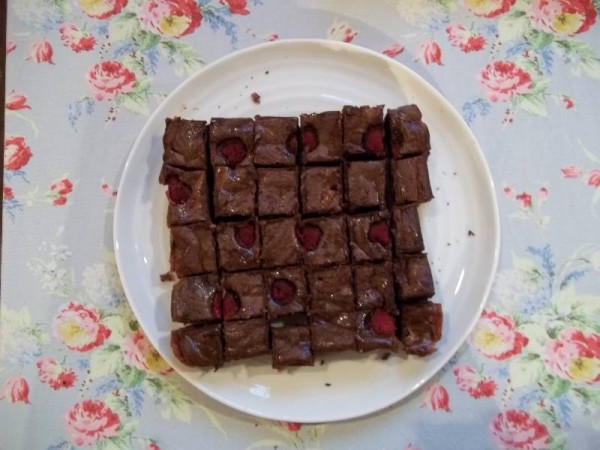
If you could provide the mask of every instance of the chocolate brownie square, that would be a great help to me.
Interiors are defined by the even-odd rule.
[[[274,319],[281,316],[297,313],[302,313],[306,311],[308,300],[306,281],[304,271],[301,267],[290,267],[264,272],[264,278],[268,296],[267,309],[269,318]]]
[[[211,160],[213,166],[227,166],[231,167],[242,166],[248,166],[252,164],[254,148],[254,120],[251,118],[212,118],[209,129],[209,145]]]
[[[354,287],[356,298],[356,308],[360,310],[378,308],[383,308],[390,313],[397,314],[397,308],[395,304],[394,287],[394,280],[391,262],[387,262],[382,264],[368,264],[356,266],[354,270]]]
[[[405,304],[401,306],[401,314],[399,334],[406,353],[422,356],[428,355],[436,351],[435,344],[441,339],[443,323],[442,305],[428,301],[424,301],[412,304]]]
[[[214,203],[215,213],[218,218],[222,218],[234,216],[242,216],[246,217],[254,215],[255,207],[256,185],[256,172],[254,168],[248,167],[241,167],[233,169],[226,166],[216,166],[214,173],[214,194],[213,199]]]
[[[227,302],[225,295],[223,297],[223,318],[226,320],[234,320],[265,316],[266,312],[266,294],[262,275],[258,272],[239,272],[224,275],[222,284],[224,289],[231,297],[234,302]]]
[[[310,328],[306,326],[290,326],[286,327],[271,327],[272,345],[272,362],[273,368],[280,369],[291,366],[312,366],[314,363],[314,358],[311,349]]]
[[[342,198],[343,194],[342,181],[342,174],[341,167],[305,167],[302,172],[301,181],[302,209],[303,213],[308,214],[312,214],[316,213],[325,214],[336,213],[342,211]]]
[[[272,166],[294,166],[296,161],[296,156],[298,149],[298,119],[295,117],[273,117],[255,116],[255,139],[254,162],[257,165]]]
[[[368,311],[360,311],[356,313],[357,321],[357,328],[356,339],[358,350],[362,352],[378,349],[397,351],[400,344],[398,338],[396,337],[395,318],[383,309],[376,309]]]
[[[350,236],[350,245],[353,262],[360,262],[370,260],[379,260],[390,259],[392,254],[392,243],[391,241],[388,212],[375,213],[353,216],[349,218]]]
[[[222,366],[223,362],[223,349],[221,337],[222,324],[209,324],[207,325],[192,325],[172,331],[170,343],[172,351],[179,361],[188,366],[199,367],[213,366],[215,370]]]
[[[225,322],[223,336],[225,346],[224,350],[225,360],[230,361],[262,355],[269,353],[269,326],[266,318],[257,318],[248,320]]]
[[[350,266],[342,266],[318,270],[308,274],[308,283],[311,300],[310,305],[310,313],[313,315],[329,316],[335,314],[354,310],[354,296],[353,289],[352,272]]]
[[[261,222],[262,247],[261,252],[261,258],[262,266],[267,268],[285,265],[291,265],[298,264],[301,258],[302,252],[300,245],[297,240],[296,231],[297,220],[289,218]]]
[[[208,127],[206,121],[187,120],[176,117],[166,119],[166,125],[163,137],[163,149],[164,147],[163,160],[164,164],[182,168],[187,170],[206,169],[207,165],[205,160],[206,158],[207,132]]]
[[[168,186],[166,193],[168,200],[167,222],[169,226],[183,225],[200,222],[205,222],[210,220],[208,200],[208,190],[206,176],[206,172],[201,170],[193,171],[186,171],[170,166],[164,166],[161,175],[161,181]]]
[[[306,265],[311,266],[318,266],[334,264],[343,264],[348,263],[349,257],[346,222],[344,217],[336,216],[316,219],[306,219],[297,229],[297,234],[298,240],[303,249],[303,260]]]
[[[216,274],[187,277],[181,279],[173,286],[171,298],[171,317],[174,322],[191,323],[196,323],[207,322],[219,319],[221,315],[214,315],[218,312],[213,307],[213,300],[219,286],[219,280]]]
[[[290,216],[296,214],[298,210],[298,203],[297,172],[295,169],[271,168],[258,168],[258,216]]]
[[[430,136],[428,128],[426,124],[422,122],[422,115],[420,109],[415,105],[409,105],[394,109],[388,109],[386,118],[387,132],[391,153],[393,158],[398,159],[428,152],[430,149]]]
[[[405,255],[396,263],[395,272],[398,298],[402,301],[409,301],[417,299],[432,297],[435,292],[431,271],[426,254],[418,254],[416,255]]]
[[[171,227],[171,249],[170,258],[171,270],[181,277],[204,273],[212,272],[216,270],[217,266],[214,237],[212,229],[208,225],[200,224]]]
[[[340,161],[342,156],[342,133],[341,114],[337,111],[331,111],[322,113],[306,114],[302,114],[300,118],[302,161],[305,163],[311,163]]]
[[[355,338],[356,330],[356,314],[353,312],[345,312],[329,317],[323,317],[315,316],[310,318],[309,322],[311,338],[311,345],[314,353],[323,353],[350,350],[356,350],[356,344]]]
[[[402,205],[410,203],[420,203],[429,201],[434,197],[431,189],[427,162],[428,154],[418,156],[404,159],[392,161],[392,173],[394,186],[395,202],[396,205]]]
[[[383,112],[383,105],[376,106],[344,106],[342,110],[343,122],[343,141],[344,151],[346,155],[366,155],[379,158],[385,156]]]
[[[346,195],[349,208],[353,210],[360,208],[373,207],[385,207],[386,185],[386,161],[356,161],[348,163],[346,174]]]
[[[393,207],[393,232],[395,240],[396,251],[400,253],[418,253],[424,250],[424,246],[417,208],[414,206],[408,206],[403,208]]]
[[[222,269],[229,271],[258,268],[260,265],[260,237],[258,225],[254,222],[249,222],[220,224],[217,229],[217,241],[219,252],[219,262]]]

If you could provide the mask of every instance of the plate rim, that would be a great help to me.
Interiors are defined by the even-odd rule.
[[[387,63],[407,72],[425,86],[438,102],[442,103],[453,119],[461,123],[476,152],[472,152],[478,163],[484,170],[484,177],[491,192],[494,230],[493,252],[490,275],[486,283],[481,300],[476,312],[460,335],[459,339],[433,367],[428,375],[415,384],[400,398],[393,397],[388,401],[373,408],[358,413],[338,414],[333,418],[327,419],[326,422],[337,422],[364,417],[405,401],[412,395],[435,377],[464,344],[474,328],[489,298],[492,286],[497,274],[501,243],[501,226],[498,202],[493,176],[482,148],[472,130],[455,108],[445,97],[422,76],[407,66],[374,50],[354,44],[324,39],[311,39],[297,38],[257,44],[230,53],[207,64],[185,79],[162,100],[148,117],[129,150],[118,184],[118,192],[121,192],[130,171],[133,170],[132,161],[136,149],[161,110],[161,106],[177,95],[206,71],[217,65],[224,64],[233,59],[274,47],[305,45],[326,46],[337,51],[357,52],[367,56],[385,59]],[[142,329],[137,308],[130,300],[131,289],[122,275],[123,255],[120,249],[120,235],[119,228],[123,206],[122,196],[117,195],[115,204],[112,224],[113,238],[113,248],[120,281],[128,303]],[[265,419],[294,422],[300,422],[291,416],[276,417],[258,410],[238,404],[216,394],[201,384],[194,383],[184,374],[175,369],[175,373],[199,391],[222,404],[241,412]],[[153,338],[146,335],[156,350],[161,353]],[[318,423],[324,421],[305,421],[304,423]]]

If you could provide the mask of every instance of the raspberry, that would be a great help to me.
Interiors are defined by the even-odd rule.
[[[285,147],[287,151],[291,154],[295,155],[297,153],[298,147],[298,143],[297,136],[295,132],[291,132],[286,141]]]
[[[390,242],[390,234],[388,224],[384,221],[378,221],[371,224],[368,233],[368,238],[370,241],[378,243],[384,246],[388,245]]]
[[[320,242],[322,234],[321,230],[318,226],[314,225],[306,225],[297,227],[296,232],[297,237],[301,245],[308,251],[314,251],[318,246]]]
[[[370,326],[373,331],[378,334],[382,336],[390,337],[394,336],[396,330],[394,317],[382,309],[375,309],[371,315],[370,320]]]
[[[384,149],[383,138],[384,134],[383,127],[379,126],[371,126],[366,131],[363,136],[363,146],[367,152],[378,154],[384,154]]]
[[[247,151],[246,147],[242,140],[238,138],[228,138],[221,142],[218,147],[218,151],[221,155],[225,161],[228,166],[233,167],[240,163],[246,157]]]
[[[255,228],[254,224],[245,224],[247,225],[242,225],[235,228],[235,238],[239,245],[242,247],[249,249],[254,245],[256,238]]]
[[[211,303],[211,313],[214,318],[216,318],[220,319],[222,316],[222,295],[221,291],[217,291],[213,296]]]
[[[319,144],[318,132],[313,126],[307,125],[309,126],[304,127],[302,131],[302,140],[305,152],[310,152],[317,148]]]
[[[168,180],[168,184],[167,197],[171,203],[176,204],[183,204],[188,201],[192,194],[192,189],[187,184],[182,181],[177,177],[170,177]]]
[[[222,299],[222,316],[224,320],[228,320],[234,317],[238,312],[240,308],[240,304],[237,295],[226,291]]]
[[[285,305],[291,302],[294,297],[296,293],[296,285],[290,281],[286,279],[277,279],[271,284],[271,288],[270,292],[272,297],[274,301],[281,305]]]

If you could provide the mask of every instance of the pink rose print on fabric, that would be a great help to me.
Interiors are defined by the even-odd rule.
[[[476,325],[470,339],[473,346],[486,357],[497,360],[505,360],[522,352],[523,348],[528,344],[528,338],[515,330],[515,325],[513,321],[510,317],[500,315],[495,312],[488,310],[484,310],[480,319]]]
[[[276,33],[270,33],[265,37],[265,41],[266,40],[270,42],[275,41],[279,39],[279,35]]]
[[[517,195],[516,194],[515,199],[521,204],[519,205],[523,208],[530,208],[532,205],[532,199],[531,195],[525,192],[522,193]]]
[[[149,31],[167,37],[178,38],[191,33],[199,27],[203,17],[201,13],[200,8],[195,0],[147,0],[141,7],[139,15],[140,21]]]
[[[562,95],[562,100],[563,106],[567,109],[572,109],[575,105],[572,99],[567,96]]]
[[[466,53],[478,51],[482,50],[486,44],[485,38],[480,34],[466,29],[463,25],[454,23],[456,24],[450,24],[446,29],[449,41],[451,45],[458,48]]]
[[[13,90],[7,94],[5,102],[5,108],[9,110],[15,111],[25,109],[32,109],[27,103],[27,98],[22,94],[16,92]]]
[[[72,24],[68,25],[64,25],[59,28],[60,38],[64,46],[71,48],[74,52],[78,53],[84,51],[90,51],[94,48],[96,41],[95,37],[91,34],[80,31],[77,26]]]
[[[47,40],[41,39],[33,42],[30,46],[28,51],[28,55],[27,60],[31,59],[38,63],[45,63],[54,64],[53,59],[53,49],[50,43]]]
[[[144,371],[149,371],[162,374],[166,374],[172,371],[171,368],[152,345],[143,332],[139,330],[132,333],[127,337],[123,346],[124,354],[126,362],[132,366]]]
[[[69,411],[65,419],[66,425],[66,429],[73,443],[78,446],[89,445],[93,445],[102,439],[112,437],[117,435],[120,424],[119,416],[103,402],[98,400],[86,400],[75,404]]]
[[[479,82],[487,98],[492,102],[507,101],[515,95],[525,94],[531,91],[532,83],[532,79],[530,75],[511,61],[496,61],[485,66],[479,75]]]
[[[250,13],[246,8],[247,4],[247,0],[219,0],[219,3],[223,5],[228,6],[231,14],[236,15],[246,15]]]
[[[589,186],[598,187],[600,186],[600,169],[594,169],[589,172],[587,176],[587,183]]]
[[[553,33],[563,36],[572,36],[587,31],[596,21],[597,13],[592,0],[534,0],[531,6],[530,16],[532,24],[536,27],[549,33]]]
[[[7,55],[16,49],[16,44],[12,41],[7,41],[6,44],[6,55]]]
[[[102,345],[107,338],[111,335],[111,331],[100,322],[100,313],[94,308],[71,302],[64,308],[59,313],[54,319],[53,328],[54,335],[65,345],[71,350],[81,352],[85,352]]]
[[[488,379],[476,371],[471,367],[467,365],[458,365],[453,370],[458,387],[463,391],[468,393],[472,397],[476,399],[495,396],[497,385],[493,379]]]
[[[562,168],[561,170],[563,177],[568,178],[577,178],[581,176],[582,175],[582,171],[577,167],[573,165]]]
[[[426,389],[423,395],[420,405],[422,407],[427,407],[433,411],[441,410],[442,411],[451,412],[449,404],[449,396],[447,391],[445,387],[438,383],[434,383]]]
[[[389,46],[381,52],[385,55],[391,58],[395,58],[405,50],[405,48],[402,44],[396,43]]]
[[[36,362],[40,381],[49,385],[54,390],[73,387],[77,377],[73,370],[69,369],[66,369],[53,358],[49,356],[45,356]]]
[[[14,199],[14,195],[13,191],[11,187],[5,184],[4,183],[3,190],[3,199],[6,200],[10,200]]]
[[[29,161],[32,156],[32,153],[23,136],[6,136],[4,143],[4,170],[16,171],[22,169]]]
[[[539,450],[548,448],[549,435],[546,426],[541,423],[524,411],[511,409],[499,414],[495,417],[490,425],[491,434],[499,449],[506,450],[512,450],[516,449],[525,450]]]
[[[333,40],[349,43],[357,36],[358,32],[353,30],[347,22],[336,20],[333,23],[328,30],[328,39]]]
[[[147,445],[147,450],[160,450],[160,447],[155,443],[157,442],[150,442],[148,446]]]
[[[98,19],[105,19],[116,14],[120,13],[123,8],[128,4],[128,0],[78,0],[79,6],[84,13],[90,17]]]
[[[277,422],[278,424],[279,425],[291,432],[298,432],[302,428],[302,424],[301,423],[287,422]]]
[[[557,338],[548,342],[545,349],[544,362],[546,368],[548,372],[559,376],[576,383],[582,383],[591,384],[600,381],[600,335],[593,333],[586,333],[580,330],[572,328],[563,330]]]
[[[108,196],[112,197],[116,197],[117,195],[117,190],[113,189],[113,187],[104,181],[102,181],[101,186],[102,191]]]
[[[464,6],[476,16],[488,18],[493,18],[505,13],[515,4],[516,0],[464,0]]]
[[[50,185],[50,194],[53,199],[53,205],[59,206],[63,205],[67,203],[67,195],[72,192],[73,188],[73,183],[67,178],[63,178],[55,182]]]
[[[6,379],[0,391],[0,400],[6,399],[9,403],[24,403],[29,404],[29,385],[26,379],[20,375]]]
[[[431,39],[429,39],[421,44],[418,52],[418,56],[417,60],[421,59],[426,65],[433,64],[443,65],[442,60],[442,54],[441,49],[438,43]]]
[[[86,77],[88,85],[92,92],[93,97],[97,100],[113,100],[117,95],[126,94],[134,91],[136,83],[136,75],[119,62],[115,61],[104,61],[94,65],[89,71]]]
[[[544,227],[550,222],[550,216],[543,214],[543,205],[548,201],[549,191],[545,186],[541,186],[534,194],[527,191],[523,191],[519,193],[510,187],[505,185],[503,191],[507,198],[515,202],[519,209],[510,215],[513,217],[524,220],[533,220],[539,227]]]

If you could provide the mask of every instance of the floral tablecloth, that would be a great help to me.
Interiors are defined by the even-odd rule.
[[[101,449],[158,448],[488,449],[591,449],[600,446],[600,132],[598,121],[600,98],[600,0],[389,0],[385,1],[247,0],[10,0],[8,7],[3,206],[2,285],[0,331],[0,449],[66,449],[91,446]],[[460,111],[477,136],[493,171],[500,206],[503,240],[499,270],[487,307],[466,344],[434,380],[411,398],[373,416],[343,423],[312,425],[271,422],[247,416],[224,407],[189,388],[160,358],[137,324],[120,287],[112,247],[112,217],[119,176],[133,142],[149,114],[172,89],[205,64],[236,50],[266,41],[301,37],[341,40],[374,49],[409,66],[432,83]]]

